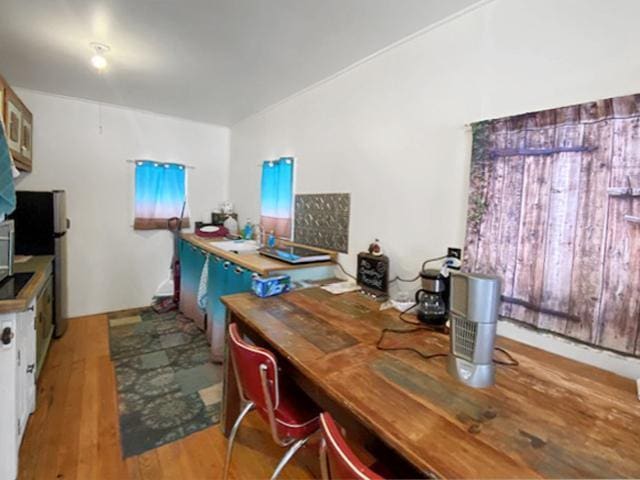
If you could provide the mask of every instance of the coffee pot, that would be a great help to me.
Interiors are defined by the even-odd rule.
[[[437,326],[441,326],[445,324],[447,320],[448,305],[447,301],[448,297],[449,279],[441,274],[440,270],[428,269],[422,271],[420,275],[422,284],[422,288],[415,293],[415,301],[417,308],[417,316],[420,321],[427,324]]]

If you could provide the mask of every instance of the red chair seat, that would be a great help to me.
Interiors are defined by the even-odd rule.
[[[302,439],[319,429],[319,412],[309,400],[306,395],[297,388],[280,379],[280,394],[278,407],[274,412],[279,436],[285,438]],[[266,410],[259,408],[258,411],[263,418],[268,422],[268,414]]]
[[[361,462],[348,445],[331,415],[325,412],[321,414],[320,423],[324,444],[321,450],[321,461],[323,464],[323,478],[346,480],[383,480],[383,477],[369,468]]]

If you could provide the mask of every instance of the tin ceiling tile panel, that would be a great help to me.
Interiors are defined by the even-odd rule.
[[[348,240],[350,213],[350,193],[333,193],[331,194],[299,194],[295,196],[294,242],[298,243],[332,250],[344,253],[348,253]]]

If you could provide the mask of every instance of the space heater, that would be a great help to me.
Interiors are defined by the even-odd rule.
[[[493,360],[493,356],[501,291],[501,280],[497,277],[471,273],[451,272],[450,285],[450,306],[449,310],[450,328],[450,353],[448,357],[447,369],[450,374],[466,385],[477,388],[483,388],[495,384],[495,366]]]

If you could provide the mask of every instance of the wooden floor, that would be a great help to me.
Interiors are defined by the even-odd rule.
[[[70,320],[68,331],[62,339],[53,342],[44,368],[38,383],[37,409],[30,419],[20,453],[19,479],[159,479],[221,479],[226,446],[226,442],[217,425],[138,456],[123,460],[120,445],[118,419],[118,408],[114,370],[109,357],[107,321],[106,314]],[[248,417],[237,438],[230,477],[237,479],[269,478],[284,450],[273,444],[263,421],[253,412]],[[280,477],[286,479],[306,479],[312,476],[293,460]]]

